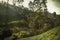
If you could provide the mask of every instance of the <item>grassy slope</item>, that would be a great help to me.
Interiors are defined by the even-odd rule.
[[[47,31],[47,32],[40,35],[35,36],[26,38],[20,39],[21,40],[60,40],[60,27],[55,27],[57,28],[54,28],[49,31]]]

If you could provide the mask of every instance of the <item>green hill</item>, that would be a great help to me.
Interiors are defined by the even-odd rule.
[[[55,27],[57,28],[54,28],[42,34],[36,36],[25,38],[19,40],[60,40],[60,27]]]
[[[26,15],[25,14],[29,12],[27,8],[22,7],[18,7],[13,5],[8,4],[8,8],[6,3],[4,4],[0,3],[0,22],[10,21],[15,20],[24,19],[22,18]]]
[[[17,38],[24,38],[24,39],[21,39],[21,40],[45,40],[46,37],[46,40],[49,40],[47,39],[48,36],[50,38],[50,36],[49,35],[51,35],[51,34],[54,35],[54,33],[57,33],[58,30],[60,29],[57,26],[60,26],[60,19],[59,18],[60,18],[60,16],[58,18],[57,16],[56,13],[51,14],[51,13],[48,12],[33,12],[34,11],[28,10],[28,8],[25,8],[25,7],[17,7],[18,6],[10,5],[9,3],[7,8],[7,4],[2,4],[2,3],[0,3],[0,31],[2,35],[3,35],[2,33],[3,33],[3,31],[5,31],[5,30],[12,30],[12,35],[11,36],[14,37],[13,39],[15,39],[17,37]],[[42,34],[34,37],[29,37],[29,36],[33,36],[38,34],[41,34]],[[57,29],[55,28],[52,30],[51,31],[48,31],[49,30],[52,29],[53,27],[57,27]],[[47,33],[41,34],[42,33],[48,31]],[[26,38],[26,39],[24,37],[29,37],[29,38]],[[5,34],[4,34],[5,35]],[[53,36],[52,36],[53,37]]]

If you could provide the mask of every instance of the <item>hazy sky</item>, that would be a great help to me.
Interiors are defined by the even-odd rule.
[[[47,4],[48,11],[52,13],[55,11],[57,14],[60,14],[60,0],[47,0],[48,3]],[[26,7],[28,7],[28,5],[29,1],[33,1],[34,0],[23,0],[26,1],[22,4]],[[12,0],[10,0],[9,3],[12,4]],[[7,0],[3,0],[5,1]],[[0,0],[0,1],[1,1],[2,0]]]
[[[48,11],[49,9],[52,13],[54,11],[58,14],[60,14],[60,0],[46,0],[48,1],[48,6],[47,4],[48,7]]]

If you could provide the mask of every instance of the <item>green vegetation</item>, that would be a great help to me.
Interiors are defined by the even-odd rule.
[[[57,28],[54,28],[46,32],[36,36],[29,37],[20,39],[21,40],[60,40],[60,27],[55,27]]]
[[[29,40],[33,40],[34,39],[34,40],[37,40],[38,39],[38,40],[45,40],[45,36],[46,36],[46,40],[49,40],[50,37],[49,35],[51,35],[52,38],[55,36],[55,33],[59,31],[59,28],[60,28],[60,15],[57,15],[56,12],[53,13],[50,13],[47,11],[47,5],[46,5],[47,2],[46,2],[47,0],[42,0],[42,2],[39,1],[39,0],[35,0],[33,2],[31,2],[29,4],[30,7],[29,8],[27,8],[20,5],[20,6],[17,6],[15,5],[16,2],[14,2],[14,0],[13,0],[13,5],[8,4],[8,0],[7,0],[7,3],[4,2],[4,3],[0,3],[0,40],[3,40],[6,39],[6,40],[9,40],[10,39],[10,40],[17,40],[17,39],[24,38],[22,40],[24,39],[25,40],[25,38],[26,38],[26,40],[30,39]],[[35,36],[35,37],[30,37],[30,36]],[[35,10],[36,7],[38,8]],[[23,0],[20,1],[23,2]],[[48,30],[51,30],[51,31],[48,31]],[[38,34],[41,34],[41,35],[38,35]],[[38,35],[37,37],[35,35]],[[26,37],[29,37],[29,38],[26,38]],[[20,3],[19,0],[18,1]],[[43,4],[44,6],[42,6]],[[43,10],[42,8],[44,8]],[[44,33],[45,31],[46,33]],[[40,4],[40,3],[42,3]],[[56,28],[58,28],[56,29]],[[39,37],[41,37],[39,38]],[[19,4],[18,4],[19,5]],[[59,27],[58,27],[59,26]],[[54,29],[53,28],[54,28]],[[51,29],[52,29],[52,30]],[[47,31],[47,32],[46,31]],[[59,37],[59,36],[58,36]],[[47,39],[48,38],[48,39]],[[59,38],[58,39],[59,39]]]

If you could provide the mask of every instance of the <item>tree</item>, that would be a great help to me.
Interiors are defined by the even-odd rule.
[[[2,4],[3,2],[3,0],[2,0]]]
[[[25,1],[23,0],[17,0],[18,4],[18,6],[22,6],[22,3]]]
[[[29,4],[29,8],[35,10],[33,11],[37,11],[40,10],[41,12],[41,10],[44,11],[47,9],[47,4],[46,6],[47,0],[34,0],[32,3],[30,0]]]
[[[29,9],[33,11],[34,11],[34,5],[32,1],[30,1],[29,4]]]
[[[32,28],[37,28],[36,25],[38,23],[36,23],[38,19],[39,17],[40,19],[41,13],[46,13],[47,12],[47,8],[46,4],[47,2],[46,1],[48,0],[34,0],[33,2],[31,1],[29,2],[29,6],[30,10],[34,11],[36,13],[31,13],[29,17],[29,28],[34,29]],[[39,26],[41,25],[39,24],[38,22]],[[40,12],[37,12],[38,11]]]
[[[16,0],[13,0],[13,4],[15,7],[16,3]]]
[[[24,0],[13,0],[13,4],[15,7],[16,3],[18,3],[18,5],[24,2]]]
[[[53,13],[54,17],[56,17],[56,12]]]
[[[24,0],[17,0],[17,2],[22,3],[20,2],[24,2]]]

